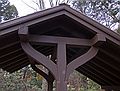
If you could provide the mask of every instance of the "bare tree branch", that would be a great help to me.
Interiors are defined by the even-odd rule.
[[[24,4],[36,11],[38,10],[28,4],[22,0],[21,0]]]

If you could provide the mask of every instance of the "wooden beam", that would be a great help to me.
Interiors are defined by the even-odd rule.
[[[23,24],[19,26],[18,35],[19,33],[20,40],[25,42],[28,41],[28,27]]]
[[[10,62],[12,60],[16,59],[16,58],[24,55],[25,54],[20,54],[18,55],[13,57],[8,59],[9,60],[2,60],[0,61],[0,65],[6,63],[6,62]]]
[[[101,63],[101,60],[97,59],[97,57],[96,57],[97,62],[95,61],[94,62],[90,62],[100,68],[104,71],[108,72],[109,74],[113,75],[114,77],[113,77],[113,80],[114,78],[120,79],[119,75],[116,74],[114,72],[117,70],[112,70],[113,69],[114,69],[113,66],[109,65],[109,62],[107,64],[105,62],[103,62],[103,59]],[[103,66],[101,64],[105,64],[105,65],[108,65],[107,67],[106,66]],[[108,69],[111,68],[111,70]],[[98,61],[100,61],[99,63]],[[109,68],[108,67],[109,66]],[[120,71],[120,70],[119,71]]]
[[[112,74],[111,76],[109,74],[107,75],[108,72],[105,72],[105,70],[103,70],[98,67],[97,66],[90,63],[91,64],[85,64],[85,67],[89,69],[93,72],[96,72],[94,73],[101,75],[99,76],[105,78],[103,79],[108,79],[106,80],[110,82],[108,83],[115,84],[120,84],[117,82],[116,81],[112,76],[111,78]]]
[[[35,42],[40,44],[41,43],[49,43],[56,44],[60,42],[63,42],[70,45],[78,45],[91,46],[91,41],[87,39],[74,38],[64,37],[50,36],[40,35],[42,36],[36,35],[29,35],[29,41],[34,43]]]
[[[22,50],[21,48],[16,50],[15,50],[11,52],[9,52],[1,56],[0,55],[0,59],[3,59],[1,58],[6,57],[13,54]]]
[[[52,75],[53,73],[56,78],[57,73],[56,69],[56,65],[53,61],[49,59],[45,56],[39,52],[34,49],[30,44],[25,42],[26,43],[22,42],[21,41],[21,45],[26,54],[32,58],[37,62],[43,65],[47,68],[52,72]]]
[[[65,42],[61,42],[59,41],[57,48],[57,73],[56,82],[57,80],[56,85],[56,91],[67,91],[67,86],[66,73],[66,64],[67,66],[66,59],[66,46]]]
[[[112,70],[113,69],[116,70],[118,72],[120,72],[120,69],[112,64],[111,64],[109,60],[101,58],[102,57],[96,56],[96,60],[97,58],[98,60],[103,62],[105,64],[110,66]],[[108,62],[107,63],[107,61],[108,61]]]
[[[84,65],[84,69],[85,68],[91,72],[98,75],[100,78],[104,79],[104,80],[112,85],[115,84],[113,80],[109,77],[108,78],[105,74],[101,73],[102,72],[98,70],[93,68],[92,66],[88,65]]]
[[[23,63],[27,61],[25,60],[29,60],[26,58],[28,57],[21,59],[16,62],[14,62],[8,65],[4,65],[6,66],[1,69],[4,69],[11,68],[17,65],[18,67],[19,65],[19,63]]]
[[[4,69],[7,71],[11,73],[15,72],[15,71],[19,70],[24,67],[29,65],[30,64],[28,60],[27,62],[25,62],[15,66],[12,68]]]
[[[118,62],[120,62],[120,59],[112,53],[111,55],[111,53],[106,51],[101,48],[100,47],[100,51],[105,54],[109,56],[111,58],[112,58]]]
[[[91,40],[92,44],[96,47],[98,47],[102,45],[106,40],[105,36],[101,34],[96,34]]]
[[[45,78],[48,83],[48,80],[49,78],[47,74],[40,69],[38,68],[33,64],[31,64],[32,69]]]
[[[20,54],[11,58],[8,58],[10,59],[3,61],[1,58],[2,62],[0,62],[0,65],[6,64],[7,62],[11,62],[11,61],[16,59],[19,58],[24,58],[22,57],[26,56],[26,54],[24,52]],[[35,48],[37,49],[41,48],[39,47]]]
[[[88,71],[82,67],[78,68],[75,70],[77,71],[85,76],[87,76],[87,77],[100,85],[104,85],[107,84],[104,80],[100,78],[95,75],[94,76],[88,73]]]
[[[15,53],[14,53],[11,55],[5,56],[0,59],[1,63],[3,61],[6,61],[13,58],[14,57],[22,54],[24,52],[20,51]]]
[[[102,89],[114,91],[112,90],[116,91],[119,91],[120,90],[120,86],[101,86]]]
[[[1,68],[6,69],[8,66],[8,69],[11,65],[12,67],[13,65],[23,61],[24,60],[28,59],[26,58],[28,57],[23,57],[17,60],[12,61],[7,64],[3,65],[1,65]]]
[[[19,41],[15,41],[17,42],[9,43],[9,44],[2,47],[0,47],[0,51],[12,46],[13,46],[20,43]]]
[[[104,77],[101,77],[97,74],[89,70],[85,67],[81,66],[81,67],[85,72],[83,73],[87,73],[95,78],[100,80],[101,81],[105,84],[113,85],[111,84],[113,83],[111,83],[103,78]]]
[[[120,45],[120,38],[119,34],[114,33],[116,32],[111,31],[107,28],[104,26],[99,24],[99,23],[92,20],[88,18],[81,14],[78,14],[78,12],[72,10],[72,12],[73,12],[75,13],[70,13],[69,11],[64,14],[69,17],[70,17],[81,24],[86,26],[90,31],[95,33],[95,32],[103,35],[107,37],[106,38],[110,40],[119,45]],[[69,10],[71,10],[70,8]]]
[[[23,61],[17,64],[15,64],[5,69],[2,70],[6,70],[10,72],[14,72],[14,70],[23,68],[25,64],[26,65],[30,64],[31,63],[27,60],[23,60]]]
[[[98,52],[98,49],[94,47],[91,47],[88,52],[75,59],[67,65],[67,71],[66,78],[70,77],[69,76],[75,69],[84,64],[90,60],[95,57]]]

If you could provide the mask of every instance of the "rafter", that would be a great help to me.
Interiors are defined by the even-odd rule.
[[[15,64],[7,68],[6,67],[7,71],[12,72],[13,72],[17,69],[22,68],[20,67],[24,67],[24,65],[28,66],[27,65],[31,63],[29,62],[27,58],[26,60],[24,60],[21,62],[17,64]]]
[[[94,74],[94,76],[90,74],[84,69],[82,67],[78,68],[75,70],[82,74],[86,76],[90,79],[96,82],[100,85],[103,85],[107,83],[101,79],[102,78],[96,77]],[[102,81],[101,82],[101,80],[102,80]]]
[[[101,86],[102,90],[103,89],[114,91],[112,90],[116,91],[119,91],[120,90],[120,86]]]
[[[103,82],[105,83],[103,84],[107,84],[112,85],[112,83],[110,83],[110,82],[105,80],[105,79],[101,77],[97,74],[96,74],[93,72],[92,72],[86,68],[82,66],[79,68],[85,71],[82,73],[88,73],[86,74],[90,75],[91,79],[93,75],[94,78],[92,79],[96,79],[96,78]]]
[[[86,64],[85,67],[86,68],[87,68],[91,71],[97,73],[95,74],[99,74],[99,76],[105,78],[103,79],[108,79],[106,80],[110,82],[109,83],[114,84],[118,84],[120,83],[116,82],[115,78],[114,80],[112,75],[112,78],[109,73],[108,75],[108,72],[104,71],[106,70],[103,70],[95,65],[91,64],[90,65]],[[95,70],[98,68],[99,68],[99,70]]]

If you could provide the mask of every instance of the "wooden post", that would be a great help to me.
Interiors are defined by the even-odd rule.
[[[58,74],[58,79],[56,79],[56,88],[57,90],[55,91],[67,91],[67,82],[65,81],[66,69],[66,44],[64,43],[58,43],[57,52],[57,68],[58,72],[57,70]]]

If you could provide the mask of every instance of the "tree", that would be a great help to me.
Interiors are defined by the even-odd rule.
[[[118,26],[117,32],[120,33],[120,22]]]
[[[16,18],[18,16],[18,12],[15,6],[14,5],[10,5],[10,2],[7,0],[0,0],[0,22],[5,21],[3,20],[8,20],[14,18]]]
[[[114,26],[116,26],[116,24],[120,22],[119,14],[120,10],[119,11],[120,1],[118,0],[47,0],[49,1],[43,0],[32,0],[36,7],[32,6],[31,6],[24,1],[26,0],[22,0],[24,4],[25,3],[28,6],[36,11],[45,9],[49,7],[52,7],[57,6],[61,3],[65,3],[70,5],[75,9],[89,17],[106,26],[109,28],[114,29]]]
[[[34,3],[32,4],[36,4],[33,6],[29,5],[25,0],[21,0],[24,4],[36,11],[42,10],[52,7],[57,6],[62,3],[70,4],[72,1],[73,0],[30,0]]]
[[[117,23],[120,21],[119,16],[119,11],[120,1],[118,0],[74,0],[73,3],[72,2],[74,8],[83,13],[91,18],[104,25],[110,28],[114,27],[116,24]]]

